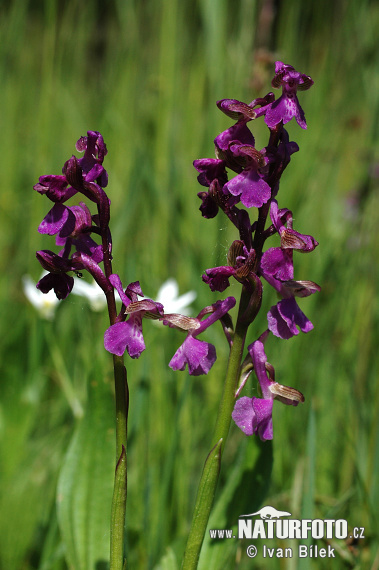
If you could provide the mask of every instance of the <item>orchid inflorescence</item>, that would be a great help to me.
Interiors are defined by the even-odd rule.
[[[291,66],[277,60],[272,87],[282,87],[282,94],[276,101],[273,92],[246,104],[237,100],[228,99],[217,102],[218,109],[237,122],[215,138],[216,159],[201,159],[194,162],[200,184],[209,189],[198,194],[202,202],[200,209],[204,218],[214,218],[221,209],[238,230],[240,239],[234,241],[229,249],[227,265],[206,270],[203,280],[214,291],[223,292],[229,285],[229,278],[234,277],[250,294],[250,301],[244,315],[238,317],[253,321],[261,305],[262,293],[262,277],[274,288],[281,298],[277,304],[271,307],[267,315],[268,327],[248,348],[248,354],[241,367],[241,381],[236,393],[237,398],[253,369],[259,381],[262,397],[241,397],[236,401],[232,417],[236,424],[247,435],[258,434],[262,440],[273,439],[272,418],[273,399],[278,399],[286,404],[296,405],[304,400],[303,395],[295,389],[278,384],[275,380],[274,368],[268,363],[264,348],[265,341],[270,332],[281,339],[288,339],[302,331],[309,332],[314,326],[300,309],[294,297],[306,297],[320,290],[318,285],[310,281],[294,281],[293,250],[305,253],[313,251],[318,244],[312,236],[302,234],[293,229],[293,213],[285,208],[279,209],[277,197],[281,175],[289,163],[292,154],[299,150],[298,144],[290,141],[284,125],[294,117],[303,130],[307,127],[304,114],[297,98],[297,90],[307,90],[314,84],[310,77],[298,72]],[[255,139],[246,124],[262,116],[270,131],[268,146],[260,150],[255,149]],[[280,246],[263,250],[267,238],[279,233]],[[257,218],[252,224],[248,211],[252,208],[257,208]],[[237,174],[228,181],[227,169]],[[266,221],[269,215],[272,223],[266,229]],[[246,209],[237,208],[240,202]]]
[[[111,325],[106,331],[104,337],[105,348],[114,355],[122,356],[126,350],[131,358],[138,358],[145,349],[142,326],[143,318],[160,319],[165,324],[187,332],[187,337],[170,362],[170,368],[183,370],[187,364],[191,375],[207,374],[216,359],[215,346],[196,338],[214,322],[224,316],[236,303],[233,297],[204,308],[195,319],[184,314],[170,313],[165,315],[162,303],[144,297],[139,281],[132,282],[124,289],[120,277],[112,271],[112,240],[109,226],[110,214],[110,201],[104,189],[108,182],[108,175],[102,164],[107,152],[102,135],[95,131],[89,131],[86,137],[80,137],[75,148],[85,154],[80,160],[73,156],[64,164],[62,175],[42,175],[34,189],[41,194],[45,194],[54,204],[39,226],[38,232],[56,237],[56,244],[62,248],[57,254],[50,250],[37,251],[37,259],[47,273],[37,282],[37,289],[46,294],[53,289],[58,299],[64,299],[72,292],[75,281],[70,272],[80,278],[83,270],[87,270],[108,298],[113,296],[113,302],[108,303]],[[92,215],[86,203],[79,201],[78,205],[67,206],[66,201],[77,196],[86,198],[97,205],[97,213]],[[120,312],[115,312],[114,293],[122,302]],[[100,244],[95,240],[100,238]]]
[[[312,281],[294,281],[293,250],[309,253],[318,245],[314,237],[294,231],[292,211],[278,207],[277,197],[280,179],[293,154],[299,150],[298,145],[290,140],[284,125],[294,117],[301,128],[306,128],[305,118],[297,97],[297,90],[309,89],[313,83],[311,78],[280,62],[276,62],[273,87],[282,87],[282,94],[276,101],[273,92],[248,104],[230,99],[219,101],[217,107],[236,123],[215,138],[216,158],[195,160],[199,183],[208,189],[197,194],[201,200],[200,210],[204,218],[214,218],[221,209],[239,232],[239,238],[232,243],[228,255],[227,265],[206,270],[203,279],[212,291],[223,292],[229,285],[231,276],[239,282],[250,299],[236,317],[249,324],[254,320],[261,306],[262,294],[262,276],[277,292],[282,299],[268,311],[268,328],[248,348],[248,354],[241,367],[241,382],[236,393],[237,398],[254,369],[263,397],[242,397],[237,399],[232,416],[235,422],[247,435],[258,434],[262,440],[273,439],[272,410],[274,398],[292,406],[305,399],[299,391],[276,383],[273,367],[268,363],[264,348],[265,341],[269,333],[286,340],[301,332],[308,332],[314,327],[298,306],[295,297],[305,297],[321,289]],[[36,285],[43,294],[53,290],[59,299],[65,299],[72,290],[74,282],[71,272],[79,276],[86,269],[106,295],[111,325],[104,334],[104,346],[110,353],[120,356],[127,352],[131,358],[138,358],[145,349],[142,327],[144,319],[158,319],[165,325],[184,331],[187,336],[168,364],[175,370],[184,370],[187,365],[190,375],[207,374],[217,358],[214,345],[196,338],[215,322],[220,320],[229,343],[233,344],[233,327],[229,312],[237,302],[231,296],[205,307],[195,318],[177,313],[165,313],[162,303],[144,297],[139,281],[123,285],[120,276],[112,272],[112,241],[110,229],[110,201],[105,191],[109,178],[103,164],[107,151],[102,135],[98,131],[90,131],[76,143],[76,150],[85,154],[82,158],[71,157],[65,164],[61,175],[41,176],[34,189],[41,194],[45,194],[54,204],[37,229],[41,234],[56,235],[56,245],[61,247],[58,254],[48,250],[37,251],[37,258],[47,273]],[[255,147],[255,138],[246,124],[262,116],[270,132],[268,145],[259,151]],[[263,250],[266,240],[277,233],[280,237],[280,246]],[[66,202],[72,198],[85,200],[69,207]],[[97,205],[97,213],[91,214],[87,201]],[[252,224],[249,213],[252,207],[257,214],[257,218]],[[116,311],[115,291],[121,300],[121,309]],[[227,170],[237,175],[229,180]],[[266,228],[268,216],[272,223]]]

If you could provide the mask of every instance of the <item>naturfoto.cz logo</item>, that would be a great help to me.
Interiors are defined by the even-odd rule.
[[[270,506],[266,506],[256,512],[240,516],[238,520],[238,531],[237,536],[232,530],[220,529],[210,529],[210,539],[244,539],[253,540],[278,539],[303,540],[312,539],[317,540],[321,539],[328,541],[334,539],[344,540],[348,538],[360,539],[364,538],[364,528],[355,528],[349,533],[347,520],[341,519],[290,519],[291,513],[278,510]],[[313,545],[309,546],[298,544],[298,557],[326,557],[331,558],[335,557],[334,549],[329,544],[327,549]],[[262,545],[262,557],[293,557],[292,549],[272,548]],[[249,557],[255,557],[259,551],[255,544],[249,546],[246,551]]]
[[[240,516],[238,522],[238,539],[259,539],[300,539],[304,540],[309,538],[318,539],[345,539],[348,535],[348,524],[346,520],[342,519],[316,519],[312,520],[308,519],[299,520],[295,519],[281,518],[291,516],[291,513],[277,510],[271,506],[264,507],[258,512]],[[250,517],[258,515],[262,518],[253,520]]]

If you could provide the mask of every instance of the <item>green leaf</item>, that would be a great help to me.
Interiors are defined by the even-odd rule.
[[[85,416],[80,422],[71,441],[59,479],[57,494],[59,526],[66,549],[66,556],[69,567],[78,570],[95,570],[108,567],[111,505],[113,487],[115,452],[114,405],[110,386],[101,381],[91,383]]]
[[[198,490],[192,523],[189,537],[184,555],[182,568],[193,568],[197,567],[197,562],[204,536],[204,532],[213,502],[217,481],[220,469],[221,453],[222,439],[220,439],[214,447],[210,451],[204,465],[203,471]]]
[[[202,549],[199,564],[199,569],[216,568],[226,567],[229,563],[232,567],[239,541],[234,539],[214,540],[210,539],[209,529],[232,529],[236,532],[239,516],[243,514],[256,511],[264,501],[270,484],[273,461],[273,450],[271,441],[263,442],[257,438],[244,438],[241,442],[236,459],[226,476],[226,481],[217,499],[210,518]]]

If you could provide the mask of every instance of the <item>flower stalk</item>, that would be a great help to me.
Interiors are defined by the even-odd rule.
[[[114,367],[115,389],[116,417],[116,464],[114,486],[111,513],[110,550],[110,570],[121,570],[124,566],[124,543],[127,489],[127,429],[129,402],[129,393],[127,379],[127,375],[122,356],[113,356]]]
[[[206,460],[200,481],[193,517],[182,565],[183,570],[195,570],[197,566],[216,490],[222,456],[232,420],[247,435],[257,434],[263,442],[273,438],[272,412],[274,398],[287,405],[295,406],[304,401],[303,395],[298,390],[276,383],[274,367],[267,360],[264,344],[270,332],[280,338],[287,339],[298,334],[298,326],[302,332],[308,332],[314,327],[297,305],[295,296],[305,297],[321,289],[311,281],[294,281],[293,251],[311,252],[319,244],[312,236],[300,234],[292,228],[292,212],[286,209],[279,209],[276,198],[282,173],[290,162],[291,155],[299,150],[298,145],[290,140],[284,126],[293,116],[302,128],[307,128],[304,114],[296,95],[297,91],[308,89],[313,83],[311,78],[300,73],[290,66],[277,61],[272,87],[282,87],[282,96],[276,101],[273,92],[248,104],[236,100],[228,99],[217,102],[219,109],[238,122],[215,138],[216,159],[201,159],[194,162],[200,184],[209,190],[197,193],[202,202],[200,210],[204,218],[214,218],[221,209],[238,230],[240,238],[232,243],[227,258],[228,265],[207,269],[203,278],[212,291],[223,292],[229,285],[230,276],[243,285],[234,333],[230,319],[223,317],[222,321],[225,334],[230,346],[229,360],[210,451]],[[276,305],[272,306],[267,316],[268,328],[248,348],[248,355],[243,359],[244,346],[248,328],[254,321],[261,307],[262,295],[262,277],[283,297]],[[268,145],[259,152],[255,147],[255,139],[246,124],[263,115],[270,132]],[[263,397],[239,397],[253,369]],[[280,247],[272,247],[264,251],[265,241],[276,233],[280,235]],[[257,220],[251,224],[249,212],[253,208],[257,209]],[[227,169],[235,172],[236,176],[229,180]],[[271,225],[265,228],[270,215]],[[237,208],[239,202],[247,209]]]
[[[250,296],[246,289],[242,288],[239,310],[239,316],[233,336],[224,385],[223,392],[220,403],[211,445],[212,447],[205,462],[199,485],[192,522],[183,559],[182,570],[191,570],[196,568],[214,499],[218,481],[222,455],[227,439],[232,418],[232,413],[235,402],[235,394],[240,374],[240,369],[246,335],[249,324],[242,317],[247,307]]]
[[[37,258],[48,273],[38,282],[37,287],[43,294],[53,289],[58,299],[65,299],[72,291],[74,280],[68,272],[74,272],[78,277],[82,276],[82,270],[87,270],[105,294],[111,326],[125,316],[117,314],[114,290],[112,283],[112,240],[109,226],[110,214],[110,202],[104,190],[108,182],[108,175],[102,164],[107,150],[101,134],[95,131],[89,131],[86,137],[81,137],[78,141],[76,147],[78,151],[84,151],[84,156],[80,160],[73,156],[64,164],[63,175],[40,176],[39,183],[33,187],[36,191],[47,196],[54,204],[39,226],[40,233],[56,236],[56,244],[63,247],[58,255],[48,250],[37,252]],[[113,355],[115,391],[116,441],[116,448],[114,488],[111,512],[111,523],[110,566],[111,570],[121,570],[124,566],[124,544],[127,486],[127,428],[129,401],[127,375],[123,355]],[[83,202],[73,206],[66,206],[65,202],[76,194],[80,194],[97,205],[97,214],[92,216],[87,205]],[[92,235],[101,238],[100,245],[93,239]]]

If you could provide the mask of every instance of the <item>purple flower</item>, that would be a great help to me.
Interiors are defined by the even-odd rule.
[[[230,285],[229,281],[229,277],[234,276],[238,281],[243,283],[252,270],[255,259],[255,251],[252,249],[248,250],[241,240],[235,240],[230,247],[228,254],[228,261],[230,265],[207,269],[202,278],[205,283],[209,285],[211,290],[214,291],[222,292]]]
[[[194,166],[199,173],[197,178],[199,183],[203,186],[209,187],[214,180],[216,179],[219,183],[221,187],[227,182],[227,174],[225,168],[225,161],[217,159],[198,159],[193,162]]]
[[[108,278],[119,294],[123,304],[122,310],[118,318],[120,320],[111,326],[105,331],[104,340],[104,347],[111,353],[122,357],[126,349],[131,358],[138,358],[145,349],[145,345],[143,337],[142,324],[143,317],[158,318],[163,315],[163,306],[159,303],[153,301],[149,299],[138,300],[138,296],[143,296],[140,286],[138,281],[128,285],[124,292],[121,281],[118,275],[113,274]],[[130,317],[125,321],[120,319],[124,319]]]
[[[295,335],[299,334],[298,328],[305,333],[313,329],[313,325],[296,303],[295,296],[302,297],[308,296],[320,290],[318,285],[310,281],[294,281],[293,256],[293,249],[306,253],[314,250],[318,243],[312,236],[301,234],[292,229],[292,212],[286,209],[279,210],[276,200],[271,202],[270,215],[274,226],[281,238],[281,247],[269,249],[263,254],[260,265],[260,270],[263,276],[280,294],[284,298],[270,309],[267,316],[269,329],[274,335],[284,339],[288,339]],[[288,223],[286,228],[283,224]]]
[[[223,292],[226,288],[230,286],[229,277],[234,276],[236,271],[234,267],[228,266],[221,266],[208,269],[202,277],[203,281],[208,284],[211,290],[214,291]]]
[[[303,129],[307,129],[304,113],[300,105],[296,94],[298,89],[303,90],[309,89],[313,85],[313,81],[310,77],[298,72],[291,66],[277,61],[275,67],[275,76],[272,82],[273,87],[277,88],[282,85],[282,93],[281,97],[269,105],[265,115],[265,122],[269,128],[273,128],[282,121],[284,125],[290,121],[294,116],[297,122]]]
[[[236,402],[232,414],[232,418],[238,427],[247,435],[258,434],[261,440],[264,441],[273,439],[272,413],[273,403],[273,399],[268,399],[241,397]]]
[[[46,216],[39,226],[38,231],[43,234],[54,235],[59,234],[56,238],[56,244],[64,247],[64,256],[69,257],[71,246],[74,245],[76,249],[93,257],[96,262],[101,262],[103,258],[102,246],[97,244],[89,235],[89,231],[92,226],[92,219],[91,214],[87,206],[81,201],[80,205],[68,207],[60,203],[56,203]]]
[[[274,335],[286,340],[299,333],[297,326],[305,333],[313,329],[313,325],[300,309],[296,303],[295,296],[303,297],[308,296],[320,290],[318,285],[310,281],[293,281],[293,274],[292,250],[279,248],[271,248],[263,254],[260,268],[263,276],[280,294],[284,298],[275,305],[272,306],[267,315],[269,329]]]
[[[268,311],[267,317],[269,330],[276,336],[283,339],[288,339],[299,334],[298,326],[303,333],[310,332],[314,327],[312,323],[300,309],[294,297],[290,297],[281,300]]]
[[[228,116],[233,119],[241,123],[250,121],[258,117],[264,113],[269,103],[273,102],[275,98],[273,93],[269,93],[263,98],[258,98],[254,100],[249,104],[244,103],[240,101],[232,99],[224,99],[217,102],[218,108]],[[257,105],[261,105],[259,109],[254,109]]]
[[[305,333],[313,329],[313,325],[311,322],[299,308],[294,297],[296,296],[303,297],[308,296],[320,290],[318,285],[310,281],[293,281],[293,274],[292,250],[277,248],[271,248],[263,254],[261,262],[261,271],[263,276],[280,294],[284,298],[272,307],[267,314],[269,330],[275,335],[283,339],[288,339],[299,333],[297,326]]]
[[[56,244],[63,247],[66,255],[69,256],[72,244],[77,252],[81,252],[86,254],[93,258],[96,263],[100,263],[103,259],[102,245],[97,244],[88,233],[92,227],[92,216],[87,206],[82,202],[77,206],[67,207],[71,215],[59,232],[59,234],[56,238]]]
[[[77,192],[73,187],[68,187],[68,183],[65,176],[61,175],[44,175],[39,177],[39,183],[33,186],[33,189],[39,193],[48,197],[51,201],[61,203],[66,201],[73,196]]]
[[[80,269],[83,267],[79,262],[73,263],[66,259],[64,259],[49,250],[41,250],[36,253],[36,256],[42,267],[50,273],[41,278],[36,287],[43,293],[47,293],[52,289],[53,289],[58,299],[65,299],[72,290],[74,283],[74,278],[66,274],[69,271]]]
[[[216,155],[218,159],[223,159],[225,166],[238,173],[241,172],[246,163],[246,156],[231,151],[230,148],[232,144],[248,146],[254,148],[255,146],[255,140],[253,135],[244,122],[239,122],[234,125],[217,136],[214,141],[216,150]]]
[[[272,411],[274,399],[279,399],[283,404],[297,406],[299,402],[303,402],[304,398],[302,394],[294,389],[280,384],[275,381],[275,369],[268,363],[264,348],[264,343],[269,333],[265,331],[258,340],[251,344],[248,348],[259,384],[262,394],[262,398],[255,398],[243,397],[237,400],[232,415],[232,417],[238,427],[247,435],[257,434],[262,441],[273,439]]]
[[[84,179],[87,183],[97,181],[102,188],[106,187],[108,182],[108,176],[106,171],[102,165],[104,159],[107,153],[107,149],[102,136],[98,131],[88,131],[86,136],[79,139],[76,144],[76,150],[80,152],[85,151],[84,155],[78,162],[82,170]]]
[[[197,339],[193,336],[189,334],[183,343],[176,352],[168,365],[174,370],[184,370],[187,364],[190,375],[199,376],[197,375],[207,374],[213,365],[217,357],[215,347],[211,344]]]
[[[64,273],[49,273],[41,278],[37,285],[36,284],[37,289],[46,294],[53,289],[57,299],[61,300],[66,298],[72,290],[74,283],[73,277],[68,275]]]
[[[281,238],[281,248],[286,249],[297,250],[304,253],[313,251],[317,247],[318,243],[313,237],[313,236],[301,234],[292,229],[292,223],[293,219],[291,210],[285,209],[278,210],[278,205],[276,200],[272,200],[270,207],[270,216],[274,226]],[[286,222],[287,227],[284,226]]]
[[[230,180],[223,188],[224,193],[229,193],[235,196],[239,196],[243,205],[247,207],[254,207],[259,208],[271,198],[271,189],[268,183],[264,179],[264,174],[262,170],[267,165],[267,160],[262,153],[258,151],[253,147],[249,145],[235,143],[230,146],[230,153],[235,157],[243,157],[245,167],[242,172]]]
[[[212,324],[223,317],[235,304],[235,297],[229,297],[222,301],[218,301],[211,306],[202,310],[196,318],[192,318],[177,314],[169,314],[162,316],[163,324],[188,332],[186,339],[176,352],[168,365],[174,370],[184,370],[187,364],[189,373],[196,376],[208,373],[216,359],[216,352],[215,348],[212,344],[196,339],[196,337],[207,329]],[[205,320],[201,320],[205,315],[211,313]]]
[[[53,207],[46,215],[40,224],[38,228],[38,232],[42,234],[55,235],[60,232],[63,227],[67,224],[75,224],[74,216],[71,214],[70,209],[59,202],[56,202]]]
[[[260,267],[263,277],[275,288],[280,292],[280,282],[293,279],[294,272],[293,267],[293,257],[292,250],[284,249],[277,247],[269,248],[262,256]]]
[[[223,99],[216,102],[218,108],[229,117],[240,122],[247,122],[256,118],[256,113],[253,109],[255,101],[254,100],[251,104],[247,104],[237,100],[233,99]]]

